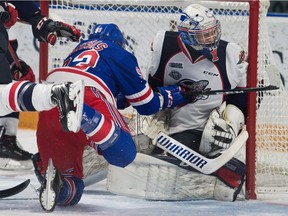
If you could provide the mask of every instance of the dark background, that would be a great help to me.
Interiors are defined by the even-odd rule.
[[[288,13],[288,1],[270,1],[270,6],[268,12],[271,13],[269,12],[278,13]]]

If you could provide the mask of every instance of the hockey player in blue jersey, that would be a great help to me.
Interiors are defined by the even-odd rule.
[[[94,27],[88,39],[80,42],[65,60],[63,66],[52,71],[48,74],[47,81],[57,83],[67,81],[84,80],[86,86],[82,119],[80,132],[76,134],[62,132],[59,124],[56,120],[58,115],[56,111],[41,112],[39,116],[39,122],[37,130],[37,142],[40,156],[35,160],[36,168],[40,176],[46,175],[42,182],[40,201],[44,210],[52,211],[56,203],[64,205],[73,205],[78,203],[83,192],[83,175],[82,158],[84,146],[89,145],[105,158],[110,164],[121,167],[125,167],[133,161],[136,155],[136,147],[126,123],[118,109],[130,103],[141,115],[150,115],[167,108],[173,108],[189,101],[182,94],[185,89],[181,88],[178,84],[159,88],[154,92],[143,77],[135,56],[124,49],[126,41],[116,24],[102,24]],[[51,182],[57,182],[57,178],[59,181],[53,189],[56,196],[54,200],[49,196],[49,189],[46,185]]]
[[[125,46],[126,42],[117,26],[112,24],[98,25],[92,30],[94,33],[90,35],[88,41],[83,41],[76,47],[65,61],[63,66],[68,66],[85,71],[96,76],[106,84],[112,97],[116,97],[120,94],[125,96],[127,103],[131,105],[142,115],[150,115],[166,108],[172,108],[187,101],[182,94],[185,90],[178,85],[163,87],[158,87],[157,92],[153,92],[146,80],[144,80],[139,67],[135,56],[122,48]],[[60,68],[55,71],[61,70]]]
[[[57,37],[64,37],[72,41],[78,41],[81,34],[79,30],[72,26],[63,22],[53,20],[41,14],[41,12],[37,5],[32,1],[0,1],[0,76],[0,84],[7,84],[12,82],[11,71],[13,74],[13,78],[17,78],[21,80],[27,80],[29,77],[31,82],[33,77],[33,72],[29,66],[21,60],[20,63],[23,67],[19,68],[13,61],[13,59],[9,60],[8,47],[8,38],[7,29],[12,28],[15,23],[19,20],[31,25],[32,30],[34,37],[43,42],[46,42],[52,45],[56,44]],[[18,146],[18,142],[16,137],[19,119],[19,112],[14,112],[0,118],[0,128],[4,130],[4,131],[0,137],[0,169],[7,169],[11,170],[16,169],[30,169],[33,167],[31,159],[32,154],[23,150],[22,148]]]

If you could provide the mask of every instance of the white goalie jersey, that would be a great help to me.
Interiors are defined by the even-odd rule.
[[[148,77],[149,83],[152,87],[171,85],[183,82],[193,86],[194,90],[212,90],[233,89],[237,87],[246,87],[246,76],[247,62],[244,61],[245,53],[238,45],[221,40],[215,56],[218,60],[214,62],[206,58],[191,47],[185,46],[181,40],[178,32],[159,31],[156,36],[153,42],[153,48],[152,57],[148,69],[148,74],[145,76]],[[169,134],[172,134],[190,129],[203,130],[206,122],[213,109],[221,105],[223,101],[227,99],[224,95],[215,95],[207,96],[199,95],[194,98],[192,102],[178,109],[172,111]],[[233,100],[237,101],[236,97],[239,97],[239,101],[243,100],[241,95],[236,95]],[[237,107],[246,106],[245,104],[235,104]]]

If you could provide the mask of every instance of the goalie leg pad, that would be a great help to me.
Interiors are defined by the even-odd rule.
[[[145,154],[138,153],[134,161],[123,169],[118,167],[109,165],[106,184],[107,190],[115,194],[145,199],[148,200],[167,200],[174,201],[195,200],[212,199],[213,197],[216,176],[204,175],[200,173],[184,169],[170,163]]]
[[[214,198],[215,200],[224,201],[234,202],[236,200],[235,197],[235,190],[232,188],[228,187],[225,183],[218,179],[217,178],[215,185],[214,194]]]
[[[215,199],[230,201],[234,201],[238,198],[237,197],[240,192],[245,181],[246,167],[246,165],[237,159],[236,158],[232,158],[232,159],[215,173],[217,177],[221,182],[216,182],[215,191],[214,196],[215,194]]]
[[[103,156],[98,154],[95,150],[95,149],[87,145],[84,149],[83,156],[83,162],[82,160],[83,168],[83,176],[84,186],[86,187],[101,181],[105,179],[107,176],[108,167],[108,163],[104,158]]]

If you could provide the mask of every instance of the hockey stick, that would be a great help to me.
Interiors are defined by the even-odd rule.
[[[190,93],[189,91],[187,94],[192,96],[199,95],[209,95],[228,94],[235,94],[251,92],[260,91],[267,91],[276,90],[280,88],[280,84],[281,80],[280,75],[278,68],[274,65],[269,65],[266,67],[266,71],[271,85],[260,87],[240,88],[230,89],[212,90],[206,89],[198,91],[194,91],[192,88]],[[184,88],[189,88],[189,86],[183,85]]]
[[[23,191],[23,190],[27,188],[27,187],[30,183],[30,179],[28,179],[26,180],[20,184],[11,188],[3,190],[0,190],[0,198],[3,198],[12,196],[17,194]]]
[[[163,150],[184,162],[185,163],[190,166],[204,174],[210,174],[214,172],[220,168],[228,162],[235,154],[235,153],[239,151],[248,138],[248,133],[246,130],[242,130],[242,131],[231,146],[226,150],[222,151],[221,155],[215,158],[207,158],[204,156],[175,140],[169,136],[161,132],[157,135],[156,140],[156,145]]]
[[[22,67],[19,60],[20,60],[17,54],[14,50],[9,41],[8,43],[8,48],[9,52],[18,68],[21,69]]]

